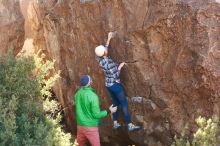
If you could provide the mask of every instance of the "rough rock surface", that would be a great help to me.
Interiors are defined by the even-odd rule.
[[[142,130],[133,133],[129,133],[124,129],[117,131],[112,131],[110,118],[102,121],[101,136],[103,141],[121,145],[132,144],[130,140],[137,145],[148,145],[150,146],[169,145],[174,132],[180,132],[187,122],[190,127],[188,132],[195,130],[194,119],[200,115],[209,117],[214,114],[220,115],[220,12],[220,4],[218,0],[104,0],[34,0],[28,12],[32,30],[35,48],[42,49],[47,53],[49,58],[56,60],[56,69],[62,71],[60,79],[54,90],[60,101],[65,109],[65,114],[67,122],[72,131],[75,131],[75,118],[74,109],[71,105],[73,92],[77,90],[80,75],[85,74],[90,74],[94,80],[94,86],[100,96],[102,106],[105,107],[111,102],[104,86],[103,74],[96,61],[94,51],[96,46],[105,42],[108,31],[117,31],[117,37],[112,40],[110,53],[113,58],[119,62],[124,61],[130,62],[123,70],[121,75],[130,103],[130,109],[134,121],[142,124]],[[129,99],[135,96],[143,97],[142,103],[136,103]]]
[[[23,45],[24,39],[24,33],[25,35],[24,28],[24,19],[20,11],[19,0],[9,0],[11,1],[5,0],[0,0],[0,57],[6,53],[9,48],[14,49],[14,53],[16,54],[19,52]]]

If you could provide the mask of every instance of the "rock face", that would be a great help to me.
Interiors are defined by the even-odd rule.
[[[97,63],[95,58],[94,49],[97,45],[105,43],[108,31],[117,31],[117,36],[112,40],[110,54],[114,60],[119,62],[124,61],[128,62],[128,66],[124,68],[121,74],[122,82],[125,87],[129,101],[129,106],[132,116],[134,122],[138,122],[142,124],[142,130],[133,133],[129,133],[124,129],[114,132],[111,128],[111,122],[110,118],[103,120],[101,124],[101,137],[104,142],[113,142],[122,145],[130,144],[155,146],[164,145],[170,145],[174,132],[180,132],[187,122],[190,128],[189,133],[195,130],[194,119],[200,115],[209,117],[214,114],[220,115],[220,14],[220,5],[218,0],[125,0],[50,0],[46,1],[42,0],[33,0],[29,12],[28,18],[31,24],[35,48],[42,49],[47,53],[49,58],[56,60],[56,70],[62,70],[61,77],[54,90],[65,110],[65,114],[68,125],[72,131],[75,131],[75,120],[74,107],[70,106],[72,102],[72,96],[78,87],[79,77],[83,74],[90,74],[94,81],[94,86],[100,96],[102,107],[106,107],[111,102],[104,86],[104,79],[103,74]],[[136,96],[143,97],[140,103],[132,102],[131,97]]]
[[[14,53],[16,54],[19,52],[23,45],[24,39],[24,19],[20,11],[19,0],[9,0],[11,1],[5,0],[0,0],[0,47],[1,45],[0,52],[0,57],[6,53],[8,49],[14,49]]]

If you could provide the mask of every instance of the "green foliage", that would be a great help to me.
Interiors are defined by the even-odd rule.
[[[60,104],[54,100],[49,100],[50,96],[51,98],[51,93],[50,91],[52,87],[53,87],[55,83],[59,78],[60,71],[58,71],[58,73],[51,74],[53,73],[50,73],[54,70],[54,66],[55,60],[51,61],[45,59],[45,54],[41,53],[41,51],[40,51],[34,56],[34,60],[36,68],[35,72],[37,75],[37,79],[40,85],[42,85],[41,92],[42,97],[46,97],[44,100],[43,106],[44,110],[48,113],[48,112],[53,113],[57,110],[58,110],[58,105]]]
[[[186,125],[182,131],[179,138],[175,135],[173,144],[171,145],[174,146],[190,146],[190,143],[188,139],[186,138],[185,137],[185,130],[188,129],[188,125]]]
[[[197,126],[198,124],[198,129],[193,135],[193,139],[191,143],[187,139],[185,135],[184,129],[180,136],[178,139],[176,135],[174,138],[174,141],[172,145],[173,146],[216,146],[220,141],[220,136],[217,135],[217,134],[219,131],[218,123],[219,125],[219,119],[217,116],[213,116],[213,117],[207,120],[203,117],[201,117],[201,116],[196,119]]]
[[[45,114],[45,110],[48,111],[53,112],[57,109],[58,103],[54,101],[51,102],[48,98],[44,101],[42,97],[51,96],[50,89],[53,85],[57,79],[59,75],[57,74],[51,77],[48,77],[50,70],[53,69],[54,62],[46,61],[40,64],[42,66],[37,66],[39,63],[36,62],[36,56],[34,60],[32,57],[26,58],[14,58],[12,55],[12,50],[6,56],[1,59],[0,64],[0,145],[3,146],[68,146],[73,145],[71,141],[71,135],[63,132],[62,128],[59,124],[60,118],[60,114],[54,119],[52,119]]]
[[[54,85],[54,84],[59,77],[60,71],[57,71],[59,72],[52,75],[51,72],[54,68],[54,66],[55,60],[51,61],[45,59],[45,54],[41,53],[41,51],[39,51],[34,57],[35,64],[36,68],[37,78],[40,84],[43,85],[41,92],[42,96],[49,96],[50,98],[51,94],[50,90]],[[41,57],[38,57],[39,56]]]
[[[219,118],[216,116],[213,117],[213,118],[206,120],[205,118],[201,117],[200,117],[196,119],[196,123],[198,124],[199,128],[195,134],[194,133],[194,138],[192,143],[193,145],[194,146],[208,146],[206,145],[212,146],[216,146],[220,141],[220,136],[217,136],[217,132],[219,132],[219,126],[218,128]]]

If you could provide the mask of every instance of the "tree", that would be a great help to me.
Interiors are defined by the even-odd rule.
[[[213,117],[207,120],[206,119],[206,118],[199,116],[196,120],[196,124],[197,122],[198,127],[197,131],[193,134],[193,138],[191,143],[186,139],[190,139],[186,137],[185,134],[184,129],[183,132],[182,131],[181,135],[178,139],[175,135],[174,141],[172,145],[173,146],[216,146],[220,141],[220,136],[218,135],[219,129],[218,125],[219,123],[219,119],[217,116],[213,116]]]
[[[14,58],[11,51],[0,60],[0,145],[3,146],[68,146],[73,145],[71,141],[71,135],[63,132],[61,124],[59,126],[60,114],[55,119],[51,119],[46,113],[45,109],[52,111],[56,109],[58,105],[58,103],[49,100],[45,97],[51,95],[49,91],[59,76],[60,75],[56,74],[55,75],[46,79],[45,78],[48,74],[49,70],[53,69],[54,65],[54,62],[48,61],[42,62],[42,58],[38,59],[35,55],[35,60],[33,57],[23,58]]]

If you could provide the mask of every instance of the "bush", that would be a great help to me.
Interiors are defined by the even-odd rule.
[[[172,145],[173,146],[216,146],[220,141],[220,136],[218,136],[219,129],[218,125],[219,123],[219,119],[217,116],[213,116],[213,117],[207,120],[205,118],[200,116],[196,120],[197,126],[198,124],[198,129],[193,135],[193,139],[191,143],[189,142],[188,138],[185,138],[184,130],[179,138],[176,137],[178,136],[175,136],[174,141]]]
[[[44,64],[37,61],[42,61],[42,59],[32,58],[14,58],[11,50],[7,55],[2,58],[0,62],[0,145],[3,146],[68,146],[73,145],[71,141],[71,135],[67,134],[62,131],[62,127],[58,124],[60,120],[59,114],[55,119],[51,119],[50,117],[45,114],[45,109],[49,111],[54,111],[57,107],[59,103],[49,101],[47,97],[44,102],[45,97],[52,95],[49,91],[59,76],[56,74],[50,78],[44,79],[48,74],[49,70],[53,69],[54,63],[46,60]]]

